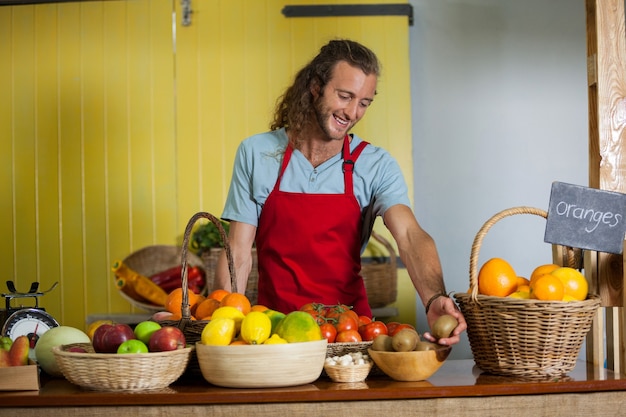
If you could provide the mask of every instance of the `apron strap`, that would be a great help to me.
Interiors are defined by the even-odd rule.
[[[369,143],[363,140],[355,149],[352,154],[350,154],[349,145],[348,135],[344,138],[343,155],[344,160],[343,165],[344,181],[345,193],[349,195],[354,195],[353,182],[353,173],[354,165],[363,150]]]

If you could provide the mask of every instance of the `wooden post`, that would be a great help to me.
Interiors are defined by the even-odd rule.
[[[626,43],[624,5],[623,0],[586,0],[587,30],[587,51],[589,118],[589,186],[600,189],[626,193],[626,88]],[[602,365],[603,352],[601,352],[602,340],[597,339],[606,335],[607,351],[607,362],[610,368],[626,373],[623,336],[625,319],[624,314],[624,272],[623,255],[613,255],[605,253],[594,253],[585,255],[585,273],[592,287],[598,290],[604,307],[621,307],[605,309],[607,327],[603,325],[600,314],[591,333],[594,342],[587,344],[588,354],[594,363]]]

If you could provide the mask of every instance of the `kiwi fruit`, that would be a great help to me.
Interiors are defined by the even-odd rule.
[[[446,338],[450,337],[453,331],[457,326],[458,322],[454,316],[448,315],[442,315],[437,319],[433,325],[431,330],[431,334],[437,339]]]
[[[439,345],[436,344],[431,342],[425,341],[419,340],[421,341],[418,341],[414,349],[416,351],[421,351],[436,350]]]
[[[392,337],[385,334],[383,334],[376,336],[373,341],[371,346],[372,350],[379,351],[393,351],[392,341]]]
[[[405,352],[414,350],[415,346],[420,339],[418,334],[415,330],[409,329],[403,329],[398,332],[392,336],[392,346],[394,351],[399,352]]]

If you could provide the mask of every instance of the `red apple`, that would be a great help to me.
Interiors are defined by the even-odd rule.
[[[150,338],[148,347],[150,352],[157,352],[170,351],[185,348],[186,346],[186,340],[184,334],[178,327],[170,326],[165,326],[152,334]]]
[[[121,323],[117,324],[103,324],[98,327],[94,333],[93,340],[93,344],[94,350],[98,353],[116,353],[119,346],[120,345],[127,340],[136,339],[133,330],[129,325]]]

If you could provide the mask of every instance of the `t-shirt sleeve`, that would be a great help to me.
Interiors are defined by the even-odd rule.
[[[245,140],[239,146],[235,156],[231,182],[229,190],[222,215],[223,219],[229,221],[236,221],[258,226],[258,212],[259,208],[252,195],[252,173],[253,165],[251,152],[246,146]]]
[[[373,172],[369,173],[372,189],[372,199],[370,203],[375,216],[383,216],[387,209],[398,204],[402,204],[410,207],[410,202],[408,196],[408,188],[402,172],[398,163],[388,152],[379,148],[377,152],[380,153],[378,162],[374,166]]]

